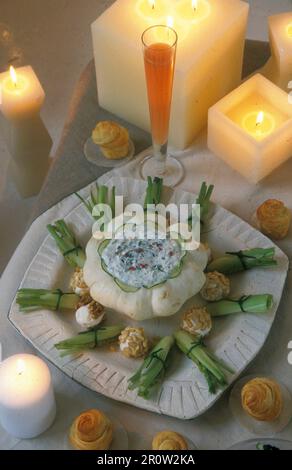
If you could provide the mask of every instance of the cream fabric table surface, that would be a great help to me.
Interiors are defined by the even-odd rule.
[[[55,423],[47,432],[35,439],[21,441],[9,436],[0,428],[0,449],[66,449],[66,433],[73,418],[85,409],[93,407],[100,408],[123,423],[129,434],[129,449],[143,448],[142,436],[150,437],[157,431],[168,428],[178,431],[187,436],[201,449],[224,449],[239,441],[253,437],[253,435],[241,428],[233,418],[228,406],[229,391],[205,414],[195,420],[184,421],[148,412],[114,401],[85,389],[49,364],[56,393],[58,411]],[[215,184],[214,200],[250,223],[255,210],[261,202],[270,197],[282,199],[292,210],[292,159],[260,184],[252,185],[214,156],[206,147],[206,135],[203,133],[193,146],[178,155],[186,169],[186,176],[180,186],[186,190],[197,192],[203,180]],[[94,69],[92,63],[86,69],[77,86],[69,115],[55,162],[42,191],[35,209],[35,217],[74,191],[88,184],[105,171],[87,163],[82,154],[82,147],[96,120],[108,118],[108,114],[100,110],[96,104]],[[39,245],[39,241],[45,234],[45,213],[33,222],[38,228],[38,235],[35,240],[26,235],[8,265],[0,281],[0,339],[2,344],[3,358],[19,352],[34,352],[33,348],[16,332],[7,320],[7,314],[9,307],[29,262]],[[291,284],[292,276],[290,270],[284,295],[271,333],[263,349],[246,373],[268,374],[280,379],[292,390],[292,366],[288,362],[288,344],[292,339],[292,299]],[[268,54],[268,46],[258,43],[247,43],[245,74],[249,73],[264,62]],[[131,126],[130,130],[138,151],[144,150],[149,144],[149,135]],[[138,158],[126,166],[118,170],[120,175],[138,177]],[[292,232],[280,245],[291,260],[292,252]],[[292,423],[277,436],[292,440]],[[58,218],[58,205],[51,210]]]

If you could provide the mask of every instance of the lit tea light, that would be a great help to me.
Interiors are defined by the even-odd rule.
[[[251,182],[256,184],[291,157],[292,127],[292,107],[287,100],[287,94],[277,86],[260,74],[255,74],[209,109],[208,118],[208,146],[210,150]]]
[[[245,130],[255,138],[258,140],[262,140],[274,131],[275,127],[275,121],[272,115],[266,112],[260,111],[255,111],[246,115],[243,119],[242,125]]]
[[[165,2],[161,1],[151,0],[139,0],[136,4],[136,10],[138,14],[144,18],[152,23],[154,19],[156,21],[165,17],[167,13],[166,6]]]
[[[207,18],[210,14],[210,10],[211,10],[209,2],[206,0],[183,0],[178,3],[175,9],[176,13],[176,17],[178,21],[194,23],[200,22]]]

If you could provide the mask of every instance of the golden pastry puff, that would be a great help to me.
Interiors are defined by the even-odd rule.
[[[113,430],[111,422],[103,412],[95,409],[90,409],[80,414],[74,421],[70,429],[69,438],[71,443],[75,449],[84,450],[109,450],[113,437]]]
[[[98,122],[95,128],[92,132],[92,139],[95,144],[100,145],[104,145],[108,144],[116,139],[120,132],[120,127],[117,123],[110,121],[102,121]]]
[[[100,145],[100,148],[104,156],[109,159],[118,159],[123,158],[127,156],[129,151],[129,134],[127,129],[111,121],[100,121],[96,126],[92,133],[92,139],[95,144]]]
[[[188,450],[188,446],[184,438],[179,434],[173,431],[166,430],[158,433],[154,436],[152,443],[152,450]]]
[[[274,381],[268,378],[255,378],[246,383],[241,392],[241,397],[243,409],[253,418],[259,421],[271,422],[276,420],[281,413],[283,405],[283,400],[280,386]]]
[[[291,221],[291,213],[287,207],[281,201],[274,199],[269,199],[262,204],[257,210],[257,217],[261,231],[272,238],[278,240],[282,239],[286,237],[288,233]]]

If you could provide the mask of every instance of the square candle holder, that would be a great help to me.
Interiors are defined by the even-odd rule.
[[[292,106],[289,102],[287,93],[282,90],[260,74],[256,74],[209,109],[208,122],[208,146],[210,150],[252,183],[259,182],[292,156]]]

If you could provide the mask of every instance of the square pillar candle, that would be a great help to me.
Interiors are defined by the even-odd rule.
[[[292,12],[289,12],[271,16],[268,18],[269,25],[269,36],[271,51],[271,57],[261,72],[263,74],[269,79],[284,90],[287,91],[292,89]]]
[[[256,74],[209,109],[208,128],[208,145],[209,149],[251,182],[256,183],[268,175],[276,168],[292,156],[292,106],[288,100],[288,94],[260,74]]]
[[[144,30],[154,24],[166,24],[174,28],[178,35],[178,43],[170,128],[170,143],[180,149],[187,147],[206,124],[208,108],[240,83],[241,78],[244,42],[248,13],[248,4],[239,0],[118,0],[92,24],[92,32],[97,79],[98,97],[100,105],[107,110],[145,130],[150,130],[150,123],[141,42],[141,36]]]

